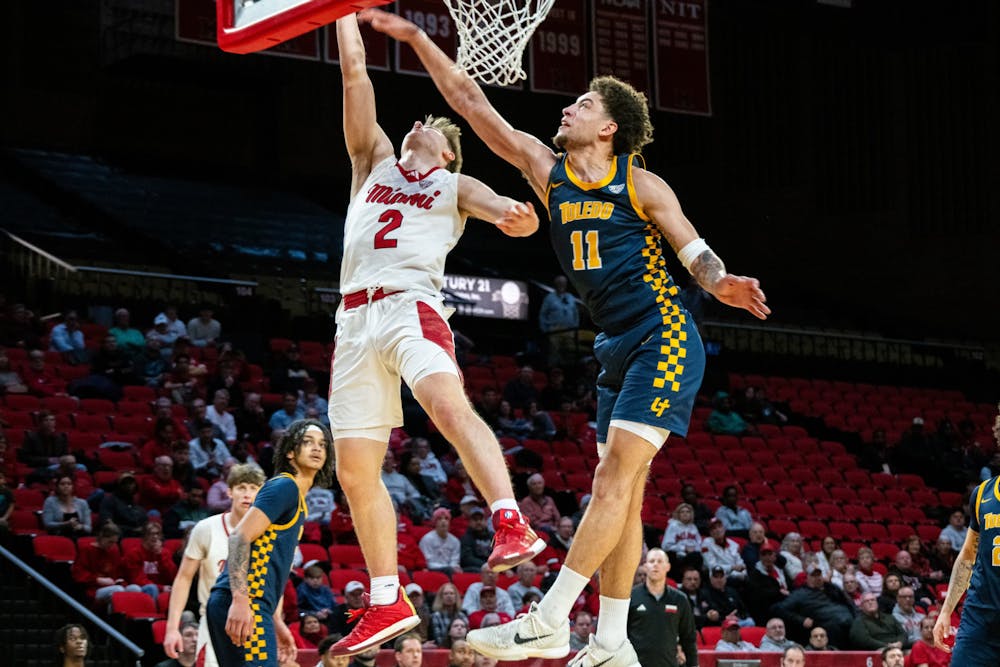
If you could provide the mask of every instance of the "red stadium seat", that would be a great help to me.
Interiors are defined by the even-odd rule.
[[[74,420],[77,430],[101,434],[108,432],[111,429],[108,415],[104,414],[97,415],[82,413],[75,413]]]
[[[860,535],[857,528],[854,524],[844,521],[832,521],[828,523],[829,533],[840,541],[860,541]]]
[[[926,486],[924,479],[920,475],[912,474],[901,474],[897,476],[897,483],[900,488],[911,490],[916,490],[925,488]]]
[[[874,486],[883,490],[893,488],[896,486],[897,480],[891,473],[879,472],[871,474],[871,481]]]
[[[942,491],[938,493],[940,504],[945,507],[956,508],[961,508],[964,498],[963,494],[956,492]]]
[[[845,481],[840,471],[832,468],[820,468],[817,475],[820,483],[830,486],[837,486],[845,484]]]
[[[365,567],[364,557],[360,546],[356,545],[335,545],[329,546],[329,559],[331,564],[346,568]]]
[[[786,500],[806,499],[810,501],[816,498],[808,493],[805,489],[800,489],[795,483],[787,481],[780,481],[770,485],[774,496],[779,499]],[[824,487],[817,485],[818,490],[821,498],[826,498],[827,494]]]
[[[417,570],[412,573],[412,581],[420,586],[426,594],[435,594],[442,585],[451,581],[446,574],[440,572],[425,570]]]
[[[937,492],[927,488],[911,491],[911,497],[914,503],[923,506],[936,506],[941,505]]]
[[[121,591],[113,594],[111,600],[111,613],[124,615],[127,619],[143,619],[154,620],[164,618],[157,610],[155,601],[148,595],[142,592]]]
[[[870,545],[875,559],[881,561],[892,561],[900,550],[900,546],[899,545],[887,542],[874,542]]]
[[[840,503],[850,503],[854,502],[858,499],[857,490],[848,486],[835,486],[829,488],[828,492],[831,499]]]
[[[897,521],[901,518],[900,510],[896,506],[885,504],[874,504],[870,508],[872,519],[876,521],[888,522]]]
[[[818,502],[813,504],[813,514],[817,519],[829,521],[830,520],[838,520],[844,516],[840,507],[840,506],[834,503],[824,502]]]
[[[167,628],[167,624],[165,619],[154,620],[152,627],[153,644],[161,646],[165,639],[165,635]]]
[[[476,582],[481,581],[481,575],[478,573],[456,572],[452,574],[452,581],[458,589],[463,596],[471,584]]]
[[[150,402],[123,401],[118,402],[116,413],[116,420],[118,416],[135,417],[141,417],[145,419],[151,419],[153,415]]]
[[[825,537],[829,532],[827,526],[822,521],[806,519],[798,521],[799,533],[806,539],[819,539]]]
[[[15,507],[22,510],[27,510],[34,511],[41,510],[45,499],[46,495],[37,489],[31,488],[15,488],[13,492]]]
[[[890,540],[899,543],[901,543],[911,535],[917,534],[912,525],[901,523],[889,523],[886,527]]]
[[[787,533],[794,532],[799,532],[797,523],[793,521],[785,519],[773,519],[766,522],[767,531],[780,539],[784,537]]]
[[[112,414],[115,410],[115,406],[113,402],[105,399],[94,399],[80,399],[79,412],[87,414],[98,415],[105,415]]]
[[[909,493],[905,490],[901,489],[887,489],[884,493],[885,502],[895,505],[901,508],[901,511],[907,507],[912,505],[912,500]]]
[[[697,636],[697,647],[708,650],[714,650],[715,646],[721,639],[721,626],[705,626],[698,631]]]
[[[35,555],[44,559],[49,562],[56,562],[71,563],[76,560],[77,554],[77,547],[75,542],[71,539],[67,537],[51,535],[37,535],[32,541],[32,547]]]
[[[41,409],[41,403],[38,397],[26,394],[8,394],[4,399],[4,403],[11,411],[24,412],[36,412]],[[8,349],[8,354],[11,352]]]
[[[303,559],[303,563],[315,561],[326,563],[330,563],[330,557],[327,549],[320,545],[312,543],[306,543],[302,542],[299,546]]]
[[[924,542],[931,543],[936,542],[939,537],[942,529],[936,525],[931,525],[925,524],[916,526],[916,533]]]
[[[782,519],[788,517],[788,513],[784,505],[779,500],[773,500],[761,499],[756,501],[756,510],[758,516],[765,519],[774,518]]]
[[[840,548],[845,554],[849,560],[856,560],[858,551],[864,545],[859,542],[853,541],[842,541],[840,544]]]
[[[868,507],[868,506],[860,504],[846,504],[842,506],[843,518],[852,521],[867,521],[871,520],[871,512]]]
[[[352,581],[358,581],[364,584],[366,591],[370,590],[370,582],[369,577],[365,572],[354,569],[332,569],[328,575],[330,584],[335,593],[341,594],[345,586]]]
[[[750,627],[742,628],[740,639],[749,642],[755,646],[759,645],[766,632],[766,627],[760,626],[754,626]]]
[[[97,459],[101,465],[112,470],[122,471],[135,469],[136,465],[136,461],[135,456],[132,450],[120,450],[109,448],[101,448],[97,450]]]
[[[159,612],[164,615],[168,614],[169,607],[170,595],[171,595],[170,591],[161,591],[157,597],[156,604]]]
[[[859,533],[863,540],[871,542],[884,541],[889,540],[889,535],[884,525],[870,522],[860,522],[857,527]]]
[[[71,413],[75,411],[77,407],[77,399],[67,396],[53,396],[49,397],[45,397],[40,400],[40,408],[50,411],[57,414],[62,413]]]
[[[153,424],[152,419],[146,416],[117,414],[112,417],[114,431],[120,433],[128,433],[143,434],[151,432],[151,428]]]

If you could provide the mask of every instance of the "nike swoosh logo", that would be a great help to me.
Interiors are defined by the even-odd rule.
[[[554,183],[551,185],[551,189],[553,190],[559,187],[565,183],[566,182],[557,182],[559,183]]]
[[[519,635],[519,633],[516,633],[514,639],[515,644],[519,645],[528,643],[534,641],[547,638],[553,636],[553,633],[548,634],[535,637],[524,638]]]
[[[612,656],[607,659],[601,662],[594,664],[593,667],[600,667],[605,664],[611,661],[614,657],[615,656]]]

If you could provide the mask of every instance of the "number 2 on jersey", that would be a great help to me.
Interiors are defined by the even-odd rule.
[[[603,268],[599,250],[599,230],[591,230],[587,231],[585,237],[583,231],[579,230],[571,232],[570,237],[573,253],[572,268],[577,271]],[[586,246],[586,265],[584,259],[584,243]]]
[[[379,217],[378,221],[386,224],[376,232],[374,239],[374,249],[393,248],[397,247],[398,240],[394,238],[388,238],[388,234],[401,226],[403,219],[401,212],[395,209],[388,209]]]
[[[1000,536],[995,536],[992,543],[993,547],[991,555],[992,555],[992,565],[996,567],[1000,567]]]

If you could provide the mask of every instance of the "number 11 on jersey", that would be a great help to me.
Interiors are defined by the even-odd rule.
[[[584,236],[584,231],[578,230],[570,233],[570,239],[573,251],[573,261],[572,266],[575,271],[598,269],[602,268],[602,263],[599,250],[599,230],[588,230]],[[584,245],[586,245],[586,265],[584,259]]]

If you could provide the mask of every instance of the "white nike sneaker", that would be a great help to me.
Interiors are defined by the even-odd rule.
[[[568,663],[566,667],[640,667],[640,662],[631,644],[627,639],[616,651],[609,651],[605,649],[597,642],[596,635],[590,635],[588,646],[578,652],[574,658]]]
[[[522,660],[530,658],[563,658],[569,653],[569,623],[567,618],[556,628],[551,627],[543,622],[539,616],[537,603],[532,602],[527,614],[505,624],[470,631],[465,638],[473,649],[489,657],[499,660]]]

